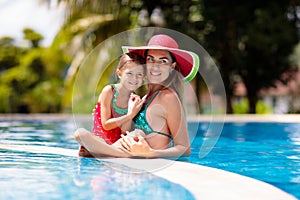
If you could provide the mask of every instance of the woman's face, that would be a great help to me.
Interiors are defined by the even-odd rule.
[[[172,61],[172,60],[171,56],[169,52],[165,50],[148,50],[146,58],[147,74],[147,78],[149,83],[154,83],[158,84],[163,82],[164,81],[168,78],[170,73],[175,67],[176,63]]]

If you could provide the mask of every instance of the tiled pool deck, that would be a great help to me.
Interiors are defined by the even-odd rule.
[[[176,183],[180,184],[192,192],[196,199],[214,200],[217,199],[239,200],[241,199],[245,200],[249,199],[262,200],[295,200],[296,198],[289,194],[269,184],[247,177],[226,171],[180,161],[172,161],[164,159],[136,159],[110,158],[105,160],[112,162],[124,164],[133,168],[143,169]],[[300,122],[300,115],[227,115],[225,116],[214,116],[213,121],[238,122]],[[53,120],[61,120],[72,119],[72,115],[44,115],[39,114],[35,115],[0,115],[0,120]],[[213,116],[195,116],[193,117],[189,117],[189,121],[211,121]],[[64,155],[77,156],[76,150],[68,150]],[[81,117],[85,120],[85,115]],[[34,152],[34,148],[29,150]],[[53,149],[53,154],[57,150]],[[62,149],[55,153],[63,151]]]

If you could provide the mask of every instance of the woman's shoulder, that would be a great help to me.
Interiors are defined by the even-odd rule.
[[[169,88],[168,88],[161,90],[160,95],[159,95],[161,100],[169,104],[170,104],[175,101],[179,102],[178,101],[179,99],[177,93],[173,90]]]
[[[177,97],[178,96],[174,90],[170,88],[164,88],[166,89],[162,89],[160,93],[167,97],[167,96],[170,97]]]
[[[181,113],[182,103],[180,100],[180,99],[177,94],[174,90],[168,88],[161,91],[157,103],[162,105],[167,111],[167,113]]]

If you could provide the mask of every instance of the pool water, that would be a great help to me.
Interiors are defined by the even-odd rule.
[[[209,124],[207,123],[200,123],[199,126],[197,136],[192,143],[192,155],[187,159],[193,163],[213,167],[240,174],[266,182],[279,188],[291,194],[300,199],[300,123],[253,123],[225,123],[222,131],[221,136],[216,144],[209,154],[203,158],[199,158],[200,147],[203,142],[203,138],[208,137],[205,133]],[[190,123],[189,127],[198,126],[198,123]]]
[[[128,167],[94,159],[74,157],[43,153],[34,153],[0,149],[0,199],[86,199],[90,198],[97,199],[114,199],[118,198],[127,199],[194,199],[191,193],[184,188],[147,172],[137,173]],[[192,155],[184,160],[193,163],[217,168],[248,176],[271,184],[291,194],[300,199],[300,124],[296,123],[225,123],[222,133],[216,144],[208,155],[200,158],[200,150],[204,140],[215,135],[208,136],[206,132],[210,123],[189,122],[188,126],[190,131],[198,130],[196,136],[192,141]],[[74,125],[73,121],[21,121],[0,121],[0,144],[37,145],[51,147],[60,147],[70,149],[78,149],[78,144],[73,140]]]
[[[194,199],[193,195],[186,189],[180,185],[176,184],[147,172],[134,170],[122,165],[90,158],[83,158],[44,153],[32,153],[24,151],[6,150],[0,148],[0,199],[6,200],[13,199],[28,199],[32,200],[37,199],[67,199],[105,199],[109,200],[114,199],[157,199],[161,200],[170,199]],[[74,129],[71,122],[60,122],[54,121],[50,122],[32,121],[19,121],[15,122],[0,122],[0,144],[37,145],[51,147],[61,147],[69,149],[79,149],[73,138]]]

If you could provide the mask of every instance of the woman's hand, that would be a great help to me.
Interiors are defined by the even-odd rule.
[[[135,130],[131,132],[126,136],[122,136],[122,139],[120,139],[121,149],[126,152],[133,156],[148,157],[149,157],[153,150],[146,141],[142,134],[145,134],[140,130]]]

